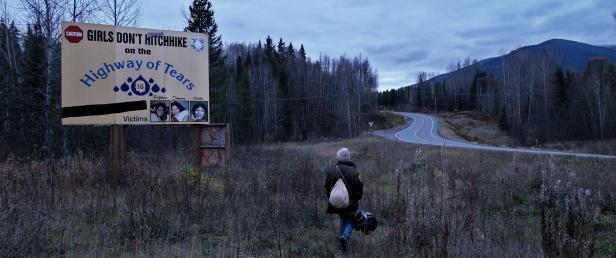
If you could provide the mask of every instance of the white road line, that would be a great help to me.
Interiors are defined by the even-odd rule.
[[[415,137],[415,138],[419,139],[420,137],[419,138],[417,134],[421,128],[422,126],[423,128],[424,121],[423,119],[419,119],[417,120],[421,120],[421,125],[419,125],[414,129],[416,129],[413,134]]]

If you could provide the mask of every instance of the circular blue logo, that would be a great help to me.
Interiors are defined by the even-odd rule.
[[[203,51],[205,49],[206,45],[205,40],[200,37],[196,37],[192,39],[191,46],[194,51],[199,52]]]
[[[138,96],[143,96],[149,93],[150,89],[150,85],[149,84],[143,77],[140,76],[132,83],[131,87],[132,93]]]

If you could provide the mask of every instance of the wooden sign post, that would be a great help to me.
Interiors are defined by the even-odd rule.
[[[225,192],[230,191],[230,141],[229,124],[211,124],[209,125],[193,125],[193,148],[194,152],[193,157],[193,166],[206,169],[224,169],[224,188]]]
[[[123,166],[126,155],[125,146],[124,129],[124,125],[111,125],[110,151],[109,153],[110,157],[110,165],[107,177],[109,184],[114,187],[119,185],[120,179],[123,172]]]

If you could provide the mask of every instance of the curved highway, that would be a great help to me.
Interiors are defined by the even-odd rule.
[[[578,153],[542,150],[502,147],[498,147],[459,141],[443,138],[438,133],[438,120],[428,115],[416,113],[398,112],[394,113],[404,116],[411,120],[410,125],[400,128],[388,130],[376,131],[375,134],[387,139],[417,144],[449,147],[473,149],[506,152],[512,152],[536,154],[568,156],[587,157],[616,159],[616,156],[593,154]]]

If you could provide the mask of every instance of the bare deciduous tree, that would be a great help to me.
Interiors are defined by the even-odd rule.
[[[101,2],[100,0],[68,0],[67,7],[68,14],[71,21],[76,22],[81,22],[88,21],[93,19],[96,12],[100,10]]]
[[[593,118],[593,128],[599,136],[603,138],[606,132],[606,127],[608,123],[609,107],[609,103],[612,97],[611,95],[610,84],[611,77],[614,72],[614,66],[606,59],[593,59],[588,62],[587,70],[583,77],[587,80],[586,81],[585,99],[589,108],[590,114]]]
[[[137,0],[107,0],[102,3],[101,7],[102,17],[104,22],[116,26],[135,26],[138,22],[141,15],[141,3]]]
[[[18,58],[17,57],[19,50],[18,35],[10,30],[8,24],[11,19],[10,14],[6,1],[2,0],[0,3],[3,7],[2,13],[0,18],[0,22],[5,26],[0,35],[0,58],[1,62],[7,65],[4,69],[3,76],[4,74],[5,82],[4,88],[0,88],[0,96],[7,98],[12,91],[13,93],[17,86],[19,70]],[[1,115],[3,119],[2,127],[5,132],[9,131],[11,127],[11,123],[12,115],[6,107]]]

